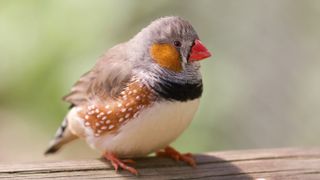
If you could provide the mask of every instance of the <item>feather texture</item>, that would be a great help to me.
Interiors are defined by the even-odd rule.
[[[76,106],[86,104],[92,101],[98,101],[102,102],[114,97],[118,96],[120,92],[126,85],[130,80],[132,76],[132,64],[128,62],[129,57],[125,50],[126,44],[121,44],[112,48],[105,53],[98,61],[92,70],[83,75],[73,86],[70,93],[62,99]]]

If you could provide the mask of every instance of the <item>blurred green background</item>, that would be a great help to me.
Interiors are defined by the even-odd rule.
[[[107,49],[118,43],[128,40],[142,28],[158,17],[170,15],[177,15],[188,19],[194,26],[203,42],[215,55],[201,64],[205,87],[200,108],[191,126],[174,144],[181,151],[201,152],[206,151],[238,149],[298,146],[320,146],[320,122],[320,1],[314,0],[264,0],[196,0],[181,1],[165,0],[161,1],[149,0],[132,1],[132,0],[97,1],[59,0],[50,1],[36,0],[0,0],[0,143],[0,161],[9,162],[34,161],[46,159],[81,159],[98,157],[98,154],[91,150],[81,141],[72,143],[55,156],[44,157],[43,153],[67,111],[68,104],[61,101],[61,97],[67,93],[72,85],[81,75],[92,67],[99,56]]]

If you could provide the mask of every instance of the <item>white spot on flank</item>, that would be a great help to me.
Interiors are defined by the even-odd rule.
[[[90,122],[85,122],[86,127],[87,126],[90,126]]]
[[[128,111],[132,111],[132,110],[131,106],[128,110]]]
[[[97,137],[101,135],[98,133],[95,134],[96,138]]]
[[[122,107],[122,104],[120,103],[118,103],[118,107]]]
[[[110,108],[110,105],[106,105],[105,108],[108,109]]]
[[[100,126],[100,123],[98,122],[96,122],[96,126]]]
[[[122,112],[126,112],[126,108],[122,108],[121,111]]]
[[[115,125],[110,125],[108,129],[110,130],[115,127],[113,126]]]
[[[138,100],[141,99],[140,96],[136,96],[137,101]]]
[[[130,115],[128,112],[125,116],[125,118],[128,118]]]
[[[106,126],[102,126],[101,129],[104,130],[108,128]]]
[[[104,115],[102,118],[103,121],[107,119],[106,115],[105,117]]]
[[[98,119],[102,117],[103,115],[104,117],[104,112],[102,112],[98,115],[97,116]]]
[[[89,120],[89,115],[86,115],[85,118],[87,120]]]
[[[95,114],[94,113],[94,111],[90,111],[86,114],[91,115]]]
[[[108,115],[112,113],[111,109],[110,111],[107,112]]]
[[[137,90],[135,89],[134,88],[133,93],[137,93]]]
[[[132,91],[129,91],[128,94],[131,95],[132,93]]]
[[[119,120],[119,122],[121,122],[125,119],[121,117]]]
[[[92,105],[87,108],[90,110],[92,110],[96,108],[95,105]]]
[[[106,124],[110,124],[111,122],[112,121],[108,120],[107,119]]]
[[[98,113],[101,111],[99,109],[95,109],[95,112]]]

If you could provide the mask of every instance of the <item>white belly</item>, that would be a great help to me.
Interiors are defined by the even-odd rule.
[[[160,149],[168,145],[178,137],[189,125],[199,105],[199,99],[186,102],[164,102],[156,103],[147,109],[141,112],[139,116],[135,119],[131,120],[126,124],[120,128],[118,133],[114,134],[106,134],[99,137],[94,137],[91,132],[86,131],[86,139],[90,146],[102,152],[107,151],[115,153],[119,156],[133,157],[143,156]]]

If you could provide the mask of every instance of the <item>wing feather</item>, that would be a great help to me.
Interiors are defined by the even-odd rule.
[[[86,73],[75,83],[71,89],[70,93],[63,97],[63,100],[70,103],[75,106],[78,106],[89,102],[98,100],[100,101],[104,101],[110,98],[115,98],[130,80],[132,76],[132,68],[131,64],[128,60],[129,58],[126,53],[125,48],[126,44],[121,44],[112,48],[105,53],[105,55],[100,58],[94,67],[90,71]]]

